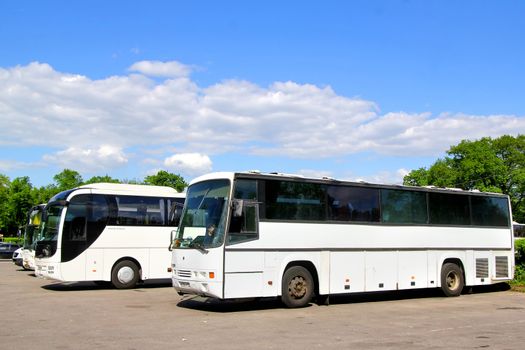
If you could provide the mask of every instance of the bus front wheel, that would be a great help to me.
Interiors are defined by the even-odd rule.
[[[454,297],[460,295],[464,286],[463,270],[455,263],[445,263],[442,268],[441,273],[441,288],[444,294],[449,297]]]
[[[288,307],[292,308],[303,307],[307,305],[313,297],[314,291],[314,287],[312,275],[310,273],[307,269],[301,266],[294,266],[285,271],[283,276],[282,287],[282,294],[281,298],[283,303]]]
[[[123,260],[115,265],[112,271],[112,276],[111,281],[115,288],[120,289],[127,289],[134,288],[138,282],[139,278],[139,271],[138,267],[134,262],[127,260]]]

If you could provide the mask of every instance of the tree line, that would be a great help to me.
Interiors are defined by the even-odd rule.
[[[29,177],[25,176],[16,178],[11,181],[6,175],[0,174],[0,232],[5,236],[16,236],[20,228],[25,224],[28,212],[32,206],[47,202],[57,193],[77,187],[81,185],[102,182],[117,183],[142,184],[173,187],[181,193],[188,185],[182,176],[162,170],[154,175],[146,176],[143,181],[133,180],[118,180],[107,175],[103,176],[95,176],[85,181],[77,171],[69,169],[65,169],[53,177],[54,183],[46,186],[36,187],[32,185]]]
[[[513,220],[525,224],[525,135],[512,136],[506,135],[495,139],[488,137],[473,141],[463,140],[457,145],[451,147],[446,153],[446,157],[436,160],[431,166],[414,170],[404,177],[404,185],[446,187],[501,193],[509,195],[513,212]]]
[[[525,135],[512,136],[507,135],[494,139],[487,137],[475,141],[463,140],[457,145],[451,146],[444,158],[440,158],[427,168],[423,167],[412,171],[404,177],[404,184],[414,186],[428,186],[460,188],[466,190],[476,190],[506,194],[510,196],[513,213],[513,219],[518,222],[525,223]],[[11,181],[7,176],[0,174],[0,232],[8,236],[16,235],[19,228],[24,225],[28,211],[32,206],[46,202],[57,193],[85,184],[101,182],[144,184],[170,186],[180,192],[188,185],[181,176],[161,170],[155,175],[145,177],[143,181],[115,179],[107,175],[103,176],[95,176],[84,182],[79,173],[73,170],[66,169],[52,177],[56,183],[41,187],[33,187],[28,177],[18,177]]]

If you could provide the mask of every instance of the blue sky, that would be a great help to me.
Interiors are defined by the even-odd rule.
[[[430,164],[460,140],[525,132],[524,82],[525,78],[525,3],[518,1],[175,1],[41,1],[7,0],[0,2],[0,173],[10,177],[29,176],[36,186],[52,183],[52,177],[66,167],[80,172],[84,178],[106,174],[121,179],[139,179],[160,169],[178,173],[188,179],[206,172],[254,169],[378,182],[399,183],[406,172]]]

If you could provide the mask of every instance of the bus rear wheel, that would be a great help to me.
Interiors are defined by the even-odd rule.
[[[281,298],[283,303],[288,307],[293,308],[303,307],[307,305],[313,297],[314,289],[313,279],[311,273],[305,268],[301,266],[293,266],[284,272],[282,283],[282,294]]]
[[[115,265],[112,271],[111,281],[114,287],[118,289],[129,289],[133,288],[137,285],[139,278],[139,271],[138,267],[134,262],[127,260],[123,260]]]
[[[461,268],[457,264],[453,263],[445,263],[442,268],[441,273],[441,288],[445,296],[452,297],[459,296],[463,290],[464,284],[463,272]]]

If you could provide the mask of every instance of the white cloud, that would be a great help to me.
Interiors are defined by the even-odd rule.
[[[478,139],[486,136],[497,137],[507,134],[514,135],[525,132],[525,118],[511,115],[497,115],[479,116],[459,114],[450,115],[444,114],[434,117],[429,114],[419,114],[391,113],[379,117],[367,125],[359,126],[358,133],[365,139],[373,142],[368,149],[384,155],[427,156],[436,156],[441,154],[451,146],[458,143],[464,139]]]
[[[137,153],[135,159],[156,158],[161,163],[167,152],[152,155],[152,150],[176,147],[178,155],[165,159],[170,166],[180,166],[196,173],[212,168],[210,156],[231,152],[248,155],[281,156],[292,158],[316,159],[326,157],[342,157],[361,152],[369,152],[385,155],[418,156],[439,156],[452,145],[463,139],[475,139],[485,136],[497,137],[506,134],[525,133],[525,116],[505,115],[483,115],[412,113],[394,112],[381,115],[375,102],[338,95],[332,88],[292,82],[275,82],[266,88],[247,81],[228,80],[203,88],[190,78],[191,67],[178,62],[140,61],[130,67],[131,74],[94,80],[84,76],[55,71],[50,65],[37,62],[0,70],[0,145],[51,147],[62,151],[46,156],[45,160],[64,166],[89,168],[104,166],[112,168],[126,163],[130,149],[149,150],[149,154]],[[156,80],[149,77],[166,77]]]
[[[319,170],[311,169],[300,169],[302,170],[298,170],[297,174],[303,176],[307,178],[333,178],[334,176],[332,172],[330,171]]]
[[[0,160],[0,174],[14,170],[19,169],[23,169],[27,168],[32,167],[33,169],[42,166],[42,164],[36,163],[30,163],[11,160]]]
[[[188,76],[191,72],[191,68],[188,66],[175,61],[166,62],[156,61],[141,61],[133,64],[129,69],[131,71],[135,71],[143,74],[148,76],[159,77],[166,77],[173,78],[184,77]]]
[[[176,172],[192,176],[196,176],[204,174],[210,172],[212,169],[212,161],[207,155],[198,153],[183,153],[179,154],[175,154],[165,159],[164,164],[168,169]]]
[[[403,168],[401,168],[394,171],[385,170],[379,171],[373,174],[364,176],[360,176],[353,174],[342,175],[343,177],[336,177],[333,172],[329,171],[310,169],[306,169],[298,170],[296,174],[304,176],[308,178],[334,178],[337,180],[357,182],[363,181],[364,182],[379,184],[394,184],[398,185],[403,183],[403,178],[411,171]],[[336,175],[341,176],[341,174]]]
[[[378,184],[382,184],[401,185],[403,182],[404,177],[411,171],[401,168],[393,171],[387,170],[383,170],[373,174],[364,176],[349,176],[346,180],[350,181],[361,182],[359,181],[370,183]]]
[[[55,154],[44,155],[43,160],[52,164],[58,165],[63,168],[71,168],[77,170],[90,172],[117,168],[124,165],[128,162],[128,158],[120,148],[108,145],[102,145],[96,149],[83,149],[74,147],[70,147],[64,150],[56,152]]]

